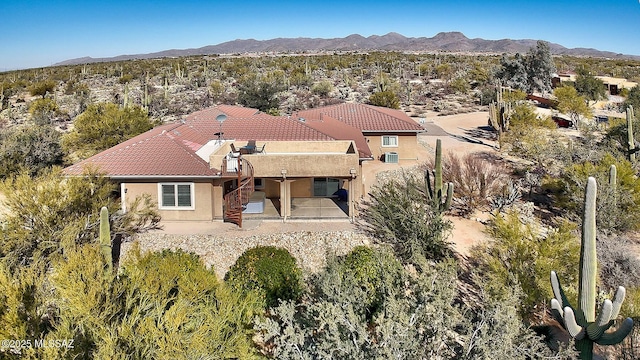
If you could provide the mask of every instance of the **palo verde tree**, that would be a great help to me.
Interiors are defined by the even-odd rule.
[[[582,96],[580,96],[575,88],[571,86],[562,86],[554,89],[553,93],[558,102],[557,109],[564,113],[569,114],[577,128],[582,118],[587,118],[591,117],[593,113],[587,104],[587,100]]]
[[[99,223],[98,215],[101,207],[106,206],[109,210],[112,236],[128,236],[141,231],[156,228],[160,219],[155,203],[147,196],[137,198],[125,215],[118,211],[120,203],[113,196],[114,186],[108,179],[95,172],[88,170],[82,176],[72,177],[65,177],[59,168],[53,168],[34,178],[25,173],[7,179],[0,183],[0,192],[5,196],[1,205],[7,209],[7,213],[4,217],[5,224],[0,230],[0,237],[3,241],[0,247],[0,258],[4,258],[11,268],[28,265],[40,261],[47,264],[67,250],[79,244],[91,242],[98,237]]]
[[[376,106],[386,107],[393,109],[399,109],[400,105],[400,102],[396,94],[390,90],[385,91],[377,92],[372,94],[369,98],[369,104]]]
[[[597,101],[606,98],[606,92],[605,87],[603,81],[597,78],[585,69],[580,69],[576,77],[575,87],[578,94],[583,97],[589,101]]]
[[[40,96],[44,99],[47,94],[52,93],[55,89],[57,85],[55,81],[51,80],[44,80],[46,81],[37,82],[32,84],[27,88],[32,96]]]
[[[122,108],[115,104],[109,103],[90,104],[85,111],[74,120],[74,129],[63,137],[62,145],[67,153],[74,154],[80,158],[85,158],[107,149],[153,128],[156,124],[155,120],[150,119],[146,111],[139,107],[133,106]]]

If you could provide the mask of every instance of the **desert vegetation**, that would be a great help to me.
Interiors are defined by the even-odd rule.
[[[633,110],[638,108],[638,87],[630,89],[605,127],[590,122],[589,104],[603,97],[591,75],[614,75],[640,81],[640,62],[559,56],[551,58],[543,43],[524,55],[405,54],[396,52],[299,54],[268,56],[210,56],[103,63],[15,71],[0,74],[0,189],[4,211],[0,211],[0,339],[40,340],[71,339],[74,347],[0,348],[2,358],[113,358],[442,359],[553,359],[590,358],[591,350],[615,358],[633,358],[639,354],[622,335],[637,341],[639,335],[618,314],[640,320],[640,264],[636,247],[640,206],[637,153],[640,124]],[[159,217],[154,203],[142,196],[126,214],[119,212],[117,189],[96,171],[82,177],[63,178],[60,168],[161,124],[214,104],[242,104],[274,115],[344,101],[360,102],[402,109],[416,118],[431,110],[443,115],[486,110],[492,129],[489,136],[500,144],[490,155],[450,153],[437,144],[433,160],[374,186],[361,207],[360,227],[375,243],[332,258],[314,273],[303,272],[287,250],[264,246],[247,250],[222,280],[195,255],[181,251],[142,253],[134,249],[127,258],[118,258],[118,245],[136,234],[158,227]],[[488,241],[479,244],[465,257],[451,247],[452,216],[473,217],[484,213]],[[570,116],[579,127],[571,133],[560,130],[525,97],[531,91],[555,95],[557,110]],[[589,250],[597,246],[598,269],[580,260],[585,247],[585,190],[594,181],[598,186],[597,196],[588,197],[596,211],[589,223]],[[584,297],[596,301],[601,319],[594,331],[586,317],[567,320],[567,307]],[[549,79],[552,70],[580,72],[576,83],[551,90]],[[581,291],[582,272],[590,272],[590,291]],[[603,328],[621,328],[614,338]],[[568,309],[579,314],[582,303]],[[626,287],[626,298],[620,294],[619,285]]]

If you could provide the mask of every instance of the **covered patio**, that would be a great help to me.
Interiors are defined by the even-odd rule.
[[[287,218],[290,220],[303,219],[333,219],[337,220],[341,219],[348,220],[350,219],[348,212],[348,203],[335,198],[319,197],[306,197],[302,198],[291,198],[291,210],[290,214]],[[264,207],[264,212],[255,214],[245,213],[242,215],[246,219],[282,219],[281,212],[280,200],[275,198],[265,200]]]

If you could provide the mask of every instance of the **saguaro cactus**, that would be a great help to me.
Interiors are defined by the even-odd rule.
[[[633,106],[629,105],[626,110],[627,130],[627,134],[628,138],[627,143],[627,148],[629,155],[629,160],[634,163],[635,159],[635,154],[638,150],[636,147],[633,130],[634,111]]]
[[[498,83],[497,100],[493,102],[489,105],[489,123],[498,133],[499,147],[502,147],[502,134],[508,130],[509,126],[509,115],[511,111],[511,104],[503,101],[503,97],[502,86]]]
[[[617,169],[616,167],[613,163],[610,167],[609,174],[609,190],[610,190],[613,197],[613,204],[614,208],[617,207]]]
[[[621,286],[617,289],[613,302],[607,298],[600,307],[600,313],[596,318],[596,285],[597,267],[596,244],[596,225],[595,220],[597,187],[595,178],[589,176],[585,194],[585,207],[583,220],[579,277],[578,308],[571,306],[564,293],[555,271],[551,271],[551,281],[554,297],[551,301],[551,309],[554,316],[575,340],[576,349],[580,352],[581,360],[593,360],[593,344],[610,345],[619,343],[629,334],[633,327],[633,320],[629,318],[625,319],[615,331],[606,332],[613,326],[618,315],[627,290]]]
[[[112,252],[112,246],[110,229],[108,209],[106,207],[102,207],[100,213],[100,231],[99,236],[101,251],[103,255],[104,259],[107,264],[109,270],[112,270],[113,263]]]
[[[443,186],[442,173],[442,149],[441,140],[437,138],[436,143],[435,166],[433,170],[434,181],[432,186],[430,177],[431,177],[429,169],[425,171],[425,180],[427,188],[427,195],[428,199],[432,204],[432,206],[436,212],[441,213],[447,211],[450,207],[453,196],[454,185],[450,182]],[[446,199],[444,194],[446,190]]]

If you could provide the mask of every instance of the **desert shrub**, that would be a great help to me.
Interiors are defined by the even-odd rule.
[[[3,220],[5,225],[0,228],[0,238],[4,239],[0,245],[0,257],[4,257],[9,265],[13,268],[42,260],[46,263],[78,244],[92,242],[98,235],[98,212],[103,205],[108,207],[112,223],[112,234],[129,235],[156,226],[159,219],[156,204],[145,197],[134,201],[135,206],[126,214],[117,213],[120,205],[113,196],[114,186],[108,179],[94,172],[87,172],[78,177],[64,177],[59,168],[54,168],[33,179],[26,172],[0,182],[0,191],[5,197],[1,204],[8,210]]]
[[[60,133],[50,126],[30,126],[32,127],[15,128],[3,131],[0,131],[0,179],[16,175],[22,170],[26,171],[29,175],[35,175],[47,168],[56,165],[62,165],[63,161],[63,152],[60,143]]]
[[[28,88],[28,90],[32,96],[40,96],[44,99],[47,94],[53,92],[57,84],[54,80],[46,80],[31,84]]]
[[[519,312],[525,318],[533,313],[538,305],[545,303],[553,297],[549,283],[549,275],[552,270],[556,271],[559,277],[566,280],[567,292],[571,299],[572,286],[577,280],[577,266],[579,258],[580,241],[573,235],[574,226],[567,222],[560,222],[556,228],[544,229],[538,221],[523,223],[515,211],[511,211],[505,214],[498,214],[491,223],[487,231],[493,240],[472,248],[472,256],[486,282],[486,289],[493,299],[502,299],[508,295],[509,288],[522,288],[523,300]]]
[[[314,94],[322,97],[326,97],[334,88],[333,84],[329,81],[323,81],[316,83],[312,86],[311,91]]]
[[[109,103],[90,104],[86,110],[75,119],[73,130],[65,135],[62,142],[63,147],[67,153],[74,153],[81,158],[88,157],[116,145],[153,128],[156,124],[155,120],[150,119],[146,111],[139,107],[120,108],[117,104]]]
[[[231,286],[242,291],[256,291],[260,294],[265,306],[276,306],[279,301],[297,300],[303,292],[302,273],[296,263],[296,259],[285,249],[269,246],[257,246],[244,252],[226,274],[225,279]]]
[[[488,161],[483,159],[477,154],[473,154],[469,153],[461,156],[450,152],[445,155],[443,162],[443,181],[454,183],[454,191],[453,206],[461,215],[466,216],[471,214],[476,210],[489,205],[492,197],[500,193],[507,180],[507,175],[501,167],[494,165]],[[426,168],[433,168],[434,164],[427,161]]]
[[[480,295],[478,302],[467,305],[458,303],[458,268],[455,262],[449,260],[433,264],[424,271],[393,266],[393,273],[379,272],[380,282],[384,285],[380,300],[380,310],[371,315],[361,311],[362,287],[352,282],[345,282],[341,266],[328,266],[312,282],[317,291],[310,292],[301,303],[284,302],[270,310],[266,318],[257,318],[254,326],[261,351],[271,358],[284,359],[375,359],[569,359],[565,351],[557,354],[547,348],[538,336],[524,325],[516,314],[518,300],[511,291],[504,301],[496,301]],[[348,263],[346,257],[338,260],[338,264]],[[372,250],[376,257],[383,254],[378,250]]]
[[[369,98],[368,102],[372,105],[377,106],[385,107],[395,109],[400,109],[400,102],[397,96],[394,92],[388,90],[386,91],[382,91],[373,93]]]
[[[394,257],[393,253],[383,248],[376,249],[365,246],[360,246],[355,248],[347,255],[329,260],[326,269],[317,276],[315,282],[317,296],[330,301],[341,303],[348,301],[353,302],[354,312],[371,320],[382,307],[384,299],[387,295],[387,289],[400,286],[396,282],[400,280],[403,271],[401,263]]]
[[[500,299],[493,298],[485,288],[483,278],[480,274],[475,283],[478,288],[478,303],[471,308],[467,309],[467,316],[471,317],[465,344],[465,359],[521,359],[525,360],[536,359],[572,360],[578,357],[571,343],[563,344],[552,338],[546,339],[538,334],[546,334],[546,326],[537,326],[535,331],[521,320],[518,312],[524,296],[521,289],[517,287],[507,287]]]
[[[629,90],[627,98],[625,100],[624,105],[625,107],[630,105],[634,107],[634,110],[636,110],[636,114],[640,109],[640,86],[638,85],[635,86]]]
[[[433,209],[432,205],[427,200],[424,180],[413,174],[404,174],[402,179],[392,179],[385,183],[373,186],[367,199],[363,201],[360,216],[359,226],[377,242],[390,245],[399,259],[404,263],[408,262],[424,266],[426,259],[439,259],[451,255],[451,245],[446,239],[451,227],[451,222],[445,219]]]
[[[633,288],[640,287],[640,259],[634,249],[634,244],[626,235],[614,235],[598,234],[597,239],[597,253],[601,283],[601,287],[606,291],[615,291],[619,285],[627,288]]]
[[[29,112],[31,116],[34,123],[39,126],[52,124],[56,116],[60,110],[57,104],[54,99],[44,98],[35,100],[29,105]]]
[[[638,229],[640,222],[640,180],[635,175],[635,171],[629,161],[622,159],[617,159],[608,153],[600,160],[596,162],[585,162],[571,165],[565,168],[560,179],[547,179],[545,188],[552,192],[556,200],[556,206],[566,211],[565,215],[575,220],[580,218],[584,202],[582,190],[585,186],[587,177],[592,176],[596,178],[598,185],[596,220],[599,231],[612,232],[620,232],[628,230]],[[609,184],[609,171],[611,165],[615,165],[617,169],[617,185],[615,194]]]
[[[125,84],[130,82],[133,80],[133,76],[130,74],[123,74],[118,80],[119,83],[121,84]]]
[[[2,260],[0,264],[0,339],[19,339],[28,340],[33,343],[34,339],[39,339],[52,329],[52,309],[48,306],[51,300],[44,284],[46,274],[41,267],[35,266],[25,267],[15,270],[10,269]],[[36,351],[32,348],[19,349],[3,346],[0,350],[0,358],[9,359],[35,358]]]
[[[509,152],[515,155],[536,162],[539,166],[548,165],[549,160],[561,160],[564,146],[560,142],[556,129],[557,127],[550,117],[539,117],[535,111],[533,106],[526,104],[521,104],[514,107],[509,123],[509,130],[502,139],[509,144]]]
[[[609,121],[609,126],[602,142],[603,146],[607,146],[609,149],[617,152],[619,156],[627,156],[628,152],[628,138],[627,121],[623,118],[617,118]],[[634,139],[640,139],[640,114],[635,116],[633,123],[633,127]],[[640,109],[634,107],[635,113],[639,113]]]
[[[59,314],[54,331],[48,334],[48,338],[75,339],[74,348],[52,348],[50,358],[170,358],[180,359],[203,358],[228,358],[253,359],[257,357],[251,341],[250,323],[259,308],[255,299],[251,294],[241,294],[232,290],[219,281],[213,269],[207,269],[195,255],[179,251],[166,251],[141,255],[138,249],[134,248],[131,256],[123,265],[118,275],[105,270],[103,260],[98,246],[84,245],[77,250],[68,252],[66,258],[55,265],[51,281],[56,290],[55,300],[59,307]]]
[[[321,293],[297,305],[291,302],[285,302],[270,310],[267,317],[256,321],[255,328],[259,334],[261,348],[271,357],[279,359],[381,359],[400,358],[409,359],[432,358],[459,358],[462,354],[461,336],[456,331],[465,320],[459,310],[454,304],[456,269],[453,261],[435,265],[423,272],[412,276],[406,271],[400,271],[398,279],[387,283],[382,301],[382,309],[371,320],[360,309],[359,299],[360,289],[344,287],[339,267],[330,267],[324,270],[335,274],[324,274],[318,278],[323,282],[334,282],[335,288],[325,283],[320,289],[340,289],[340,296],[329,296]]]
[[[640,319],[640,287],[632,287],[626,288],[626,293],[625,300],[622,304],[621,313],[625,314],[625,315],[634,319]]]

